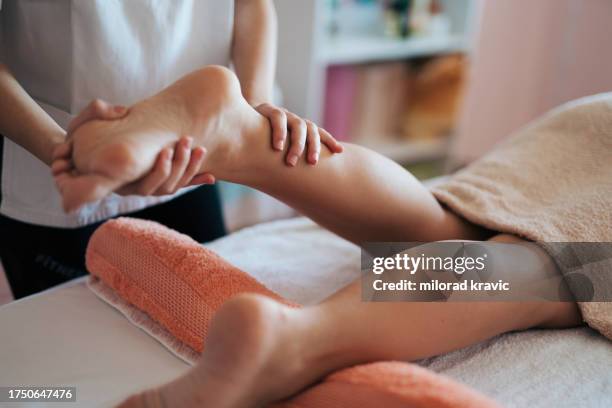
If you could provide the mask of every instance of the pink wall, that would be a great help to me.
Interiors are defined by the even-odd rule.
[[[560,103],[585,95],[612,90],[612,2],[605,0],[578,1],[574,0],[481,0],[481,15],[479,32],[475,41],[475,47],[466,99],[453,152],[454,159],[459,162],[466,162],[477,158],[514,130]]]

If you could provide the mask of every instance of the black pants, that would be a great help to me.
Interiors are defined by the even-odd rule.
[[[102,222],[75,229],[52,228],[34,225],[14,220],[0,215],[0,256],[15,299],[35,293],[86,274],[85,263],[85,250],[90,237]],[[202,186],[171,201],[144,209],[124,216],[156,221],[178,231],[188,235],[198,242],[206,242],[225,235],[225,231],[218,191],[215,186]]]

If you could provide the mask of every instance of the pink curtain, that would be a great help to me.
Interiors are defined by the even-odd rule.
[[[492,1],[480,0],[480,24],[474,43],[474,50],[466,99],[452,153],[455,162],[464,163],[479,157],[517,128],[563,102],[583,96],[612,90],[612,2],[608,0],[496,0]]]

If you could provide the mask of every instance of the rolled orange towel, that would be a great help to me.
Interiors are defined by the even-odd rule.
[[[302,392],[287,402],[276,404],[271,408],[370,408],[374,407],[397,408],[489,408],[501,407],[497,403],[475,391],[450,379],[413,364],[394,361],[387,361],[356,366],[338,371],[330,375],[320,383]]]
[[[180,357],[191,363],[195,361],[203,349],[208,327],[214,314],[226,300],[241,293],[256,293],[268,296],[286,304],[291,304],[247,274],[190,238],[155,222],[128,218],[118,218],[105,223],[96,230],[89,242],[86,254],[86,265],[92,276],[88,286],[100,297],[118,309],[137,325],[157,339]]]
[[[212,317],[225,301],[238,294],[249,292],[265,295],[285,304],[298,306],[278,295],[244,272],[190,238],[154,222],[125,218],[121,218],[107,222],[97,229],[89,243],[85,260],[91,275],[89,286],[97,295],[122,312],[127,318],[157,339],[175,354],[193,365],[204,348],[204,342]],[[428,407],[498,407],[494,401],[454,381],[412,364],[401,362],[381,362],[352,367],[333,373],[323,381],[275,407],[294,408]]]

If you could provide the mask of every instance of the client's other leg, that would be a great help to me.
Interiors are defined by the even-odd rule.
[[[227,303],[214,318],[201,362],[185,376],[161,388],[132,398],[126,406],[149,406],[148,401],[163,400],[169,406],[255,407],[288,397],[333,371],[357,364],[381,360],[414,360],[437,355],[464,347],[503,333],[536,327],[555,328],[576,326],[581,320],[575,303],[551,302],[462,302],[450,303],[428,302],[361,302],[360,282],[355,282],[318,305],[301,309],[291,309],[264,297],[251,295],[237,297]],[[542,269],[540,253],[532,257],[530,251],[539,251],[526,245],[524,257],[534,271]],[[496,240],[518,242],[516,238],[505,236]]]

